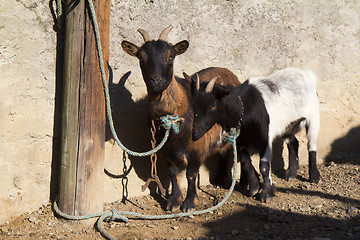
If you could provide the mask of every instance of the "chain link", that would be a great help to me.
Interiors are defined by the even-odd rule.
[[[126,164],[127,158],[127,153],[125,152],[123,152],[123,172],[122,185],[123,189],[122,194],[123,195],[121,203],[126,204],[126,202],[128,199],[128,179],[127,175],[128,173],[128,169]]]

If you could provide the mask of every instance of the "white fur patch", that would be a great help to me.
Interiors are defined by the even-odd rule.
[[[287,68],[282,70],[277,71],[266,77],[257,77],[249,79],[249,83],[255,86],[261,92],[265,102],[265,106],[270,118],[269,129],[269,142],[271,143],[278,136],[284,133],[287,126],[292,122],[303,117],[306,119],[305,124],[308,128],[308,143],[309,151],[316,151],[316,141],[318,134],[320,125],[319,120],[319,103],[316,91],[316,76],[310,71],[304,71],[294,68]]]

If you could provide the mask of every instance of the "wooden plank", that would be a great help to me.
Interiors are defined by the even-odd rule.
[[[62,102],[62,108],[61,155],[59,190],[58,198],[57,200],[59,207],[59,209],[65,213],[73,215],[75,211],[76,170],[77,166],[79,129],[78,117],[79,111],[79,87],[81,71],[79,60],[83,58],[84,42],[85,1],[81,0],[68,14],[66,20],[65,26],[64,61],[63,89]],[[73,0],[68,0],[67,3],[70,4]]]

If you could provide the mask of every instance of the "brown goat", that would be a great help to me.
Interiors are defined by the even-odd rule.
[[[196,207],[198,200],[196,181],[198,174],[200,165],[211,155],[220,151],[225,159],[232,155],[230,150],[224,151],[220,145],[219,147],[221,127],[217,124],[198,141],[192,141],[193,110],[190,101],[191,82],[184,79],[174,77],[173,68],[175,56],[182,54],[187,50],[189,43],[185,40],[173,45],[167,42],[167,36],[172,27],[168,26],[160,35],[159,40],[150,40],[149,34],[144,30],[140,29],[138,30],[144,38],[145,43],[140,47],[127,41],[122,41],[123,50],[127,53],[138,58],[143,77],[147,87],[148,97],[148,105],[149,121],[154,120],[157,128],[161,124],[160,117],[167,115],[178,115],[182,120],[179,125],[180,130],[179,134],[172,133],[161,151],[163,152],[169,164],[169,171],[172,187],[172,191],[167,203],[167,209],[171,210],[180,206],[183,211],[188,211]],[[214,67],[199,71],[197,74],[201,82],[208,82],[218,75],[218,82],[224,85],[238,86],[240,83],[236,76],[230,71],[224,68],[218,68]],[[186,168],[186,174],[188,185],[187,195],[185,200],[182,204],[182,195],[179,183],[179,177],[180,171]],[[164,135],[164,130],[162,129],[156,133],[156,139],[161,139]]]

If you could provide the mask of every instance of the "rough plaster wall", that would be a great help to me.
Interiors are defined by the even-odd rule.
[[[52,152],[54,89],[55,35],[52,29],[52,21],[47,2],[25,1],[8,1],[0,0],[0,71],[1,75],[0,86],[0,133],[0,222],[13,215],[17,215],[23,212],[35,209],[48,202],[50,189],[50,179]]]
[[[360,74],[360,6],[356,1],[267,1],[263,0],[249,1],[226,1],[204,0],[190,1],[174,0],[170,1],[146,0],[113,0],[111,8],[110,43],[110,64],[112,71],[110,88],[115,124],[120,140],[127,146],[138,151],[148,150],[150,137],[146,115],[146,92],[137,59],[124,53],[120,47],[121,40],[128,40],[140,46],[143,40],[136,29],[140,27],[148,30],[153,38],[157,38],[161,30],[171,23],[174,27],[169,36],[169,41],[173,43],[186,39],[190,41],[189,50],[175,59],[175,74],[181,76],[182,71],[192,73],[208,66],[218,66],[230,68],[242,82],[251,76],[268,74],[274,70],[289,66],[313,69],[318,76],[318,91],[321,104],[321,129],[318,144],[320,159],[360,158],[360,146],[358,138],[360,132],[360,98],[358,94]],[[0,0],[0,124],[0,222],[26,211],[32,211],[49,200],[53,137],[55,82],[56,33],[52,30],[53,21],[49,8],[49,1],[24,0],[10,1]],[[123,172],[122,152],[112,141],[108,132],[106,145],[104,185],[106,203],[122,198],[121,176]],[[132,162],[128,190],[130,196],[141,194],[140,187],[150,174],[149,159],[130,158]],[[301,162],[306,163],[306,138],[301,133],[300,154]],[[166,165],[159,156],[159,172],[166,172]],[[201,173],[201,183],[208,183],[208,177]],[[169,186],[165,174],[161,174],[163,184]],[[127,167],[131,166],[128,158]]]
[[[169,41],[173,43],[186,39],[191,43],[188,51],[175,59],[175,74],[181,77],[183,71],[193,73],[208,66],[220,66],[229,68],[243,81],[252,76],[269,74],[274,70],[290,66],[313,70],[318,75],[318,92],[321,105],[321,128],[318,144],[319,160],[348,158],[346,157],[360,157],[360,143],[355,136],[360,133],[360,118],[359,114],[360,104],[358,92],[360,80],[360,7],[356,1],[259,1],[166,1],[113,1],[111,20],[111,51],[110,63],[114,71],[114,84],[127,72],[132,71],[124,85],[130,93],[120,94],[117,100],[121,102],[128,98],[127,94],[132,94],[134,100],[146,95],[137,59],[125,54],[121,49],[120,44],[123,39],[133,42],[139,46],[143,43],[140,34],[135,30],[140,27],[149,31],[152,38],[157,38],[161,30],[169,24],[175,26],[169,35]],[[302,164],[307,162],[307,143],[304,130],[300,135],[300,160]],[[134,109],[125,114],[141,120],[141,125],[146,123],[146,119],[137,117],[140,107],[146,112],[146,105],[134,103]],[[106,164],[108,168],[121,173],[121,165],[117,165],[107,151]],[[137,125],[130,124],[122,132],[125,136],[132,136],[126,129],[137,130]],[[119,180],[106,185],[110,190],[119,185]],[[129,192],[138,193],[140,189],[135,187]],[[202,183],[206,183],[208,177],[202,177]],[[282,163],[274,162],[278,167],[282,167]],[[120,110],[119,115],[125,115],[121,112],[130,110]],[[282,154],[286,160],[287,151]],[[142,166],[138,166],[134,166],[135,171]],[[142,134],[143,128],[138,134]]]

